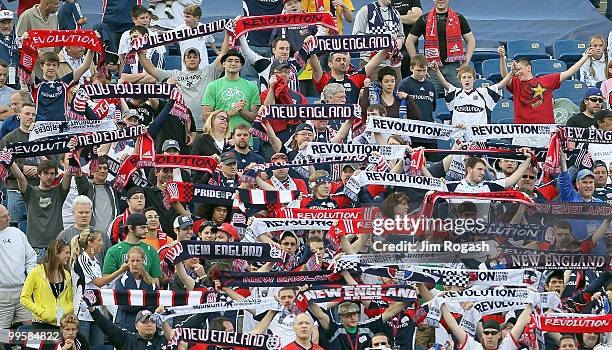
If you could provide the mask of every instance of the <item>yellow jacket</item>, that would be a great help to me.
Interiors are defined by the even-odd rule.
[[[33,321],[55,325],[58,324],[57,316],[73,312],[73,295],[72,280],[69,272],[65,270],[64,281],[65,284],[64,289],[57,299],[54,296],[47,278],[42,264],[38,264],[28,275],[21,292],[20,299],[22,305],[33,313]]]

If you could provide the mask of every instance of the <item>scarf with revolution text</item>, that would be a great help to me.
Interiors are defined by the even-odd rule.
[[[301,66],[305,65],[311,55],[315,54],[319,55],[324,53],[339,52],[353,52],[376,51],[387,49],[392,49],[394,46],[394,42],[390,34],[361,34],[357,35],[344,35],[322,36],[316,36],[311,45],[303,45],[293,56]]]
[[[352,176],[345,185],[344,192],[347,196],[353,200],[356,200],[359,192],[363,186],[370,185],[390,186],[408,188],[414,188],[424,190],[443,191],[447,191],[445,183],[438,178],[423,176],[413,176],[405,174],[389,173],[362,171],[356,176]]]
[[[321,285],[319,286],[313,286],[296,297],[296,305],[301,311],[305,311],[308,307],[308,303],[337,302],[348,300],[381,300],[389,302],[414,302],[417,298],[416,292],[411,286],[401,285]]]
[[[166,308],[166,311],[161,314],[161,320],[164,321],[175,317],[184,316],[195,314],[242,310],[259,309],[280,311],[282,308],[278,301],[273,297],[269,297],[265,298],[249,298],[237,300],[229,300],[225,301],[209,302],[198,305],[188,305]]]
[[[463,47],[460,22],[459,17],[456,12],[449,8],[447,10],[446,33],[446,48],[447,46],[446,61],[448,63],[465,61],[464,49]],[[435,62],[440,66],[442,65],[439,41],[439,33],[436,10],[432,9],[427,16],[425,36],[425,55],[429,64]]]
[[[266,105],[261,109],[256,118],[252,128],[248,131],[256,136],[261,138],[265,141],[268,141],[267,132],[261,123],[265,121],[276,121],[293,122],[305,120],[348,120],[361,118],[361,109],[359,105],[325,104],[308,104],[302,105],[282,104]]]
[[[281,350],[281,344],[280,339],[276,336],[265,334],[242,333],[196,328],[174,328],[174,337],[169,341],[169,345],[173,346],[177,345],[180,340],[189,343],[193,343],[219,346],[225,348],[234,348],[262,350]]]
[[[329,220],[373,220],[380,210],[379,208],[371,207],[364,208],[323,210],[302,208],[283,208],[276,212],[276,216],[279,218],[312,219]]]
[[[612,144],[612,130],[603,130],[592,128],[565,127],[558,127],[563,131],[567,141],[582,143],[611,144]]]
[[[463,136],[464,131],[454,126],[446,125],[438,123],[385,117],[373,116],[368,118],[367,126],[365,131],[370,132],[383,133],[387,134],[389,133],[404,136],[415,137],[427,139],[437,139],[444,140],[457,139]]]
[[[497,192],[469,193],[439,192],[431,194],[426,194],[423,200],[423,203],[421,207],[421,216],[432,217],[435,203],[438,199],[453,199],[480,200],[503,201],[515,202],[529,205],[533,205],[533,201],[524,194],[524,193],[516,191],[501,191]]]
[[[165,306],[199,305],[211,302],[216,302],[219,296],[217,293],[205,291],[184,291],[162,290],[151,291],[137,290],[130,290],[120,291],[112,289],[86,289],[83,296],[89,306],[117,306],[121,305],[150,307]]]
[[[278,231],[292,231],[294,232],[298,230],[322,230],[327,231],[334,224],[335,220],[325,219],[302,219],[280,218],[255,218],[247,230],[247,233],[244,238],[253,241],[258,237],[266,233]]]
[[[532,318],[535,322],[538,328],[543,331],[569,333],[605,333],[612,332],[612,314],[601,315],[597,315],[562,313],[549,313],[545,314],[536,314],[532,315]]]
[[[479,227],[468,233],[468,235],[472,235],[492,237],[504,237],[513,240],[521,240],[554,243],[555,237],[554,231],[550,226],[537,224],[516,224],[495,223],[491,224],[483,224]]]
[[[142,187],[149,187],[154,186],[138,173],[136,172],[131,175],[132,176],[128,179],[133,182],[135,186]],[[115,177],[117,176],[121,167],[121,163],[111,157],[107,157],[109,173]],[[90,168],[91,170],[91,165]]]
[[[187,169],[195,171],[205,172],[212,174],[215,170],[217,168],[218,162],[215,158],[207,156],[187,155],[177,155],[155,154],[154,164],[155,168],[176,168]]]
[[[116,125],[113,120],[72,120],[68,121],[36,121],[29,134],[29,141],[34,141],[39,139],[51,137],[55,136],[70,135],[103,131],[108,131],[117,130]]]
[[[466,125],[465,138],[468,141],[484,141],[490,139],[497,139],[519,137],[544,137],[549,139],[553,129],[558,127],[553,124],[487,124],[485,125]]]
[[[558,253],[544,252],[537,250],[522,251],[518,250],[519,254],[513,254],[509,252],[516,249],[512,249],[509,251],[505,251],[503,255],[506,265],[510,268],[525,268],[548,269],[586,270],[611,270],[611,257],[604,255],[576,254],[574,253]]]
[[[285,14],[257,16],[245,16],[235,21],[235,27],[232,34],[229,39],[230,47],[234,47],[236,39],[249,32],[259,30],[301,26],[312,26],[319,25],[331,30],[335,33],[337,33],[336,23],[334,18],[330,13],[322,12],[317,12],[313,13],[307,13]]]
[[[37,50],[40,48],[50,47],[77,46],[86,48],[97,52],[102,56],[105,54],[101,43],[95,31],[91,30],[30,30],[27,34],[27,38],[22,41],[22,49],[20,65],[27,73],[31,73],[35,66],[38,56]]]
[[[446,285],[466,287],[466,286],[491,287],[502,285],[506,286],[521,287],[532,287],[538,285],[542,275],[539,271],[528,269],[510,269],[488,270],[473,270],[449,268],[422,266],[412,266],[411,270],[425,273],[442,278],[440,284]]]
[[[424,323],[437,327],[442,314],[441,309],[442,304],[447,303],[451,303],[491,301],[516,302],[517,303],[528,304],[530,303],[535,306],[540,304],[540,297],[538,293],[528,289],[520,288],[512,289],[469,289],[461,291],[447,291],[443,294],[434,298],[429,306],[429,312]],[[560,300],[557,298],[556,308],[560,307]],[[548,300],[553,298],[545,298]]]
[[[406,146],[400,145],[387,145],[365,144],[347,144],[331,143],[309,142],[306,148],[302,152],[305,154],[311,154],[316,157],[327,157],[337,155],[364,154],[372,154],[372,152],[379,152],[385,160],[403,159],[406,151]]]
[[[219,259],[241,259],[251,261],[275,262],[284,260],[284,254],[280,249],[269,244],[263,243],[239,242],[212,242],[188,240],[190,241],[182,241],[169,248],[164,258],[170,266],[188,259],[193,258],[208,259],[212,260]]]
[[[158,32],[158,35],[142,37],[142,44],[137,47],[132,48],[132,51],[143,50],[147,50],[156,47],[206,36],[215,33],[223,31],[229,19],[222,19],[220,20],[214,21],[207,23],[201,23],[195,28],[187,27],[183,29],[164,32]]]
[[[232,199],[234,195],[235,191],[226,187],[215,186],[211,185],[187,183],[185,182],[172,182],[167,183],[166,192],[167,196],[170,203],[178,201],[184,203],[188,203],[192,202],[199,203],[207,203],[216,205],[231,206],[233,202]]]

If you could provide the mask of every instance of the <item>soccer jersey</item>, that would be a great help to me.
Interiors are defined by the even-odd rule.
[[[447,107],[452,113],[452,125],[462,124],[466,125],[471,124],[486,124],[489,122],[491,113],[497,102],[502,96],[499,88],[497,84],[487,87],[481,87],[468,91],[451,85],[445,92],[445,100]]]
[[[542,76],[525,81],[521,81],[518,77],[512,77],[512,85],[508,86],[508,90],[513,94],[514,100],[514,112],[515,116],[514,121],[515,124],[551,124],[555,123],[553,111],[553,90],[560,88],[560,73],[555,73]]]
[[[351,75],[344,75],[344,80],[337,80],[333,78],[330,72],[324,72],[320,80],[318,81],[313,81],[316,88],[318,92],[322,92],[325,86],[331,83],[338,83],[344,86],[346,94],[346,104],[357,104],[358,102],[360,89],[364,88],[364,81],[367,77],[365,73],[365,66],[357,72]]]
[[[131,19],[131,8],[137,5],[142,5],[142,0],[102,0],[102,23],[106,24],[114,32],[122,32],[128,30],[134,26],[134,25]]]
[[[34,90],[34,95],[36,106],[37,115],[36,116],[36,121],[66,121],[66,109],[68,101],[68,90],[72,87],[73,77],[73,73],[71,72],[56,80],[49,81],[42,79],[36,78]]]
[[[243,0],[243,4],[244,16],[257,16],[268,15],[281,14],[283,10],[283,0]],[[247,40],[250,45],[262,47],[269,47],[272,30],[268,29],[269,30],[259,30],[250,32],[247,37]]]
[[[433,122],[433,112],[435,109],[435,102],[436,96],[435,87],[432,82],[427,80],[420,82],[411,77],[407,77],[400,82],[397,89],[398,91],[407,93],[415,102],[421,113],[421,120],[431,122]]]

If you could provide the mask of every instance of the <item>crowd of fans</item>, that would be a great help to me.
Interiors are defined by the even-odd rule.
[[[21,43],[32,30],[75,30],[87,23],[77,0],[19,1],[19,11],[0,10],[0,151],[30,140],[35,123],[78,119],[77,104],[82,103],[101,120],[113,120],[117,128],[146,125],[157,154],[211,156],[219,163],[212,173],[176,168],[141,168],[135,173],[150,184],[129,183],[123,190],[113,185],[118,166],[139,152],[142,140],[130,139],[99,145],[91,156],[72,138],[69,153],[15,158],[2,185],[3,201],[0,210],[0,328],[26,332],[59,331],[58,345],[62,350],[112,347],[119,349],[159,349],[171,346],[198,349],[250,348],[175,342],[180,327],[276,336],[282,349],[437,349],[608,349],[612,344],[610,332],[543,332],[537,341],[530,341],[537,313],[611,314],[612,282],[608,264],[601,269],[542,269],[540,292],[556,292],[562,302],[555,311],[530,303],[482,317],[472,334],[462,327],[461,318],[475,303],[448,302],[440,307],[442,321],[437,327],[424,321],[426,312],[449,291],[461,291],[472,286],[409,281],[417,296],[415,301],[349,300],[309,304],[306,310],[297,307],[299,298],[311,285],[228,288],[219,278],[220,272],[293,272],[330,270],[329,285],[402,284],[400,278],[359,273],[340,264],[344,255],[383,254],[374,243],[458,241],[453,232],[438,235],[427,229],[412,235],[362,233],[337,237],[326,230],[310,229],[271,232],[255,238],[283,252],[284,262],[260,262],[237,259],[214,260],[193,258],[172,265],[167,258],[168,251],[183,241],[247,242],[253,220],[278,217],[283,207],[312,209],[315,214],[337,209],[380,208],[377,218],[415,218],[423,213],[421,204],[432,192],[415,187],[364,185],[356,197],[348,195],[349,182],[365,171],[440,178],[449,192],[475,194],[518,190],[535,203],[568,202],[597,204],[612,203],[612,143],[582,143],[560,148],[558,173],[546,171],[536,153],[548,150],[550,138],[519,138],[493,146],[513,151],[514,158],[470,156],[460,151],[479,149],[461,139],[453,140],[453,153],[436,154],[436,140],[367,131],[367,119],[385,117],[435,124],[436,98],[444,98],[456,128],[491,123],[491,113],[507,89],[514,100],[514,124],[554,124],[553,92],[566,79],[579,79],[589,86],[577,114],[568,119],[567,126],[612,132],[612,44],[612,36],[593,35],[582,57],[564,72],[535,77],[529,58],[516,59],[508,72],[504,46],[498,47],[502,80],[486,87],[475,87],[476,72],[470,62],[478,42],[469,25],[470,13],[455,13],[447,0],[435,0],[431,13],[423,12],[420,0],[377,0],[357,10],[350,0],[243,0],[244,16],[330,12],[335,18],[337,33],[316,25],[250,31],[230,48],[231,25],[226,26],[220,48],[211,35],[180,41],[177,45],[140,50],[143,38],[201,25],[201,0],[162,1],[106,0],[102,22],[94,25],[106,52],[105,63],[96,65],[94,51],[75,46],[41,48],[32,76],[20,73]],[[549,226],[552,240],[516,240],[496,236],[497,242],[524,251],[611,256],[611,218],[595,219],[533,214],[525,204],[465,199],[437,201],[433,216],[480,219],[489,224]],[[159,321],[166,308],[135,305],[93,306],[83,297],[91,288],[152,293],[162,290],[218,292],[224,300],[273,297],[280,303],[278,310],[260,309],[200,313]],[[262,165],[299,161],[311,142],[404,146],[403,158],[385,160],[377,151],[375,166],[357,163],[320,164],[255,172],[255,180],[246,176]],[[310,54],[304,66],[293,55],[322,35],[342,35],[347,23],[353,23],[352,34],[392,34],[393,49],[359,52],[358,65],[349,53]],[[155,98],[89,98],[78,91],[84,84],[174,84],[189,112],[185,118],[168,114],[178,100]],[[269,105],[302,105],[311,103],[357,105],[362,117],[345,120],[260,120]],[[216,186],[235,193],[233,204],[191,201],[167,203],[169,182]],[[238,190],[299,191],[290,204],[240,205],[237,194]],[[428,261],[430,266],[463,270],[493,270],[505,267],[493,252],[480,260],[459,256],[452,261]],[[166,69],[166,57],[180,51],[182,69]],[[73,165],[75,150],[82,150],[78,172]],[[418,38],[425,37],[425,54],[418,53]],[[265,138],[252,132],[261,123]],[[494,288],[514,288],[501,281]],[[411,270],[413,266],[390,266],[394,269]]]

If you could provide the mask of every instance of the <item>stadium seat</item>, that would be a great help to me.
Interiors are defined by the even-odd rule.
[[[488,59],[494,59],[499,57],[498,53],[496,52],[496,48],[477,48],[474,52],[472,57],[471,62],[474,62],[474,67],[478,75],[482,75],[482,62]]]
[[[168,70],[176,69],[181,70],[182,68],[182,61],[180,56],[168,55],[167,54],[164,58],[165,61],[164,64],[165,69]]]
[[[314,104],[320,102],[320,98],[318,97],[306,97],[306,98],[308,102],[308,104]]]
[[[553,96],[555,99],[560,98],[566,98],[572,101],[575,105],[580,105],[580,104],[584,98],[584,95],[587,88],[586,84],[584,82],[576,80],[567,80],[562,82],[560,88],[553,92]]]
[[[511,120],[510,124],[514,119],[514,106],[512,101],[504,99],[500,99],[497,103],[491,115],[491,124],[505,124],[508,122],[501,122],[509,119]]]
[[[504,119],[500,119],[497,124],[513,124],[513,118],[502,118]]]
[[[539,59],[546,59],[551,57],[545,52],[545,46],[542,42],[527,40],[516,40],[512,41],[508,41],[507,46],[506,52],[508,58],[515,60],[522,57],[526,57],[532,60]]]
[[[574,63],[578,61],[581,57],[587,47],[586,43],[582,41],[576,40],[558,40],[553,43],[553,57],[556,59],[561,60],[565,62],[569,65]]]
[[[446,105],[445,100],[444,98],[440,98],[436,99],[436,109],[434,112],[434,118],[438,121],[442,123],[445,121],[450,120],[452,119],[452,115],[450,111],[448,109]]]
[[[502,80],[501,74],[499,68],[499,58],[494,59],[488,59],[482,62],[482,78],[487,79],[494,82],[498,82]],[[509,71],[513,62],[511,59],[506,61],[507,70]]]
[[[532,69],[532,73],[537,77],[548,74],[555,73],[559,73],[565,71],[567,67],[565,62],[555,59],[539,59],[531,61]]]
[[[486,87],[490,86],[494,84],[492,81],[485,79],[476,79],[474,82],[474,88]]]

